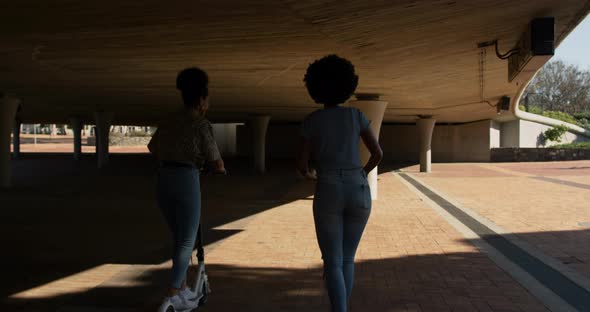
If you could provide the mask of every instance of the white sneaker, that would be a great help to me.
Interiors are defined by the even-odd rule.
[[[166,297],[157,312],[181,312],[190,311],[198,307],[198,301],[189,300],[180,293],[172,297]]]
[[[183,288],[185,289],[180,290],[179,295],[182,297],[187,299],[188,300],[195,300],[197,296],[196,292],[193,292],[189,287]]]

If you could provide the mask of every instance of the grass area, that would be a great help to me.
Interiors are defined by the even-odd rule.
[[[590,130],[590,112],[584,112],[578,113],[571,115],[567,113],[556,111],[543,111],[540,107],[534,106],[530,106],[528,112],[531,113],[543,116],[577,125],[586,129]],[[524,106],[520,104],[519,108],[523,111],[526,111]]]
[[[545,111],[541,113],[543,116],[562,121],[570,123],[575,125],[582,126],[577,119],[567,113],[554,111]]]
[[[577,143],[573,143],[563,144],[551,146],[548,148],[554,148],[573,149],[590,149],[590,142],[579,142]]]

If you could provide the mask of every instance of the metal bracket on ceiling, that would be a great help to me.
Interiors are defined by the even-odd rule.
[[[378,101],[380,97],[380,94],[374,93],[355,93],[355,96],[357,100],[362,101]]]

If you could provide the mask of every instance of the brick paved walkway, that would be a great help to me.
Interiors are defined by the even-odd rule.
[[[402,184],[399,179],[389,174],[380,176],[381,198],[375,202],[371,218],[358,252],[357,263],[357,281],[352,301],[352,311],[544,311],[543,307],[507,275],[471,245],[465,242],[462,236]],[[245,231],[223,241],[209,256],[212,280],[218,280],[219,295],[211,298],[211,311],[229,311],[243,307],[247,310],[280,311],[326,311],[327,298],[322,288],[319,251],[313,233],[313,223],[310,200],[299,200],[256,215],[243,230]],[[235,292],[236,286],[244,292]]]
[[[579,273],[590,278],[590,249],[588,245],[590,238],[590,192],[590,161],[574,161],[572,162],[529,163],[477,164],[435,164],[433,168],[434,173],[429,175],[419,174],[416,167],[408,167],[405,171],[414,172],[414,176],[428,185],[442,192],[462,205],[471,209],[508,231],[519,234],[517,236]],[[561,180],[580,184],[576,186],[557,183]],[[542,181],[539,177],[550,178]]]
[[[1,243],[10,254],[2,268],[4,296],[11,296],[2,303],[22,311],[153,311],[162,293],[168,272],[166,231],[153,201],[152,170],[146,155],[127,158],[113,157],[111,170],[96,172],[92,160],[73,166],[68,158],[39,161],[32,159],[18,161],[15,165],[22,176],[13,191],[0,193],[0,205],[14,209],[1,209],[2,230]],[[328,311],[328,300],[322,286],[320,254],[315,241],[311,211],[313,185],[294,179],[289,168],[272,164],[270,173],[263,177],[251,176],[244,169],[234,168],[233,176],[204,180],[204,220],[208,245],[207,266],[214,292],[204,311]],[[380,199],[375,201],[371,218],[358,252],[356,282],[352,300],[352,311],[547,311],[538,301],[462,236],[393,174],[381,174],[380,179]],[[23,168],[47,168],[36,173],[23,172]],[[31,175],[43,176],[41,181],[32,182]],[[499,175],[496,171],[475,167],[479,170]]]

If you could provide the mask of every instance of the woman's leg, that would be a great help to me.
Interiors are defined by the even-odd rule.
[[[170,287],[169,296],[175,295],[178,291],[185,286],[186,274],[190,261],[200,219],[200,189],[198,173],[194,170],[190,170],[185,168],[163,168],[158,175],[157,190],[158,204],[171,231],[173,240],[172,271],[172,279]]]
[[[160,169],[157,178],[156,186],[157,202],[171,234],[172,242],[172,253],[173,267],[175,266],[174,259],[175,259],[174,254],[176,250],[177,231],[176,216],[176,210],[177,202],[173,190],[176,180],[170,170]],[[181,287],[171,286],[168,292],[168,296],[174,296]]]
[[[189,267],[200,221],[201,205],[200,185],[197,171],[185,178],[183,185],[177,185],[180,189],[179,196],[177,200],[176,213],[175,245],[174,249],[172,275],[172,287],[180,288],[185,284],[187,272]]]
[[[347,205],[344,212],[343,221],[343,272],[346,288],[346,293],[347,303],[350,298],[352,292],[354,281],[354,262],[356,251],[368,220],[371,208],[371,199],[370,190],[368,185],[362,185],[355,184],[346,186],[349,190],[348,194],[353,197],[348,202],[352,205]]]
[[[318,243],[322,253],[327,288],[331,303],[333,312],[341,312],[346,311],[346,290],[344,276],[342,270],[342,257],[343,253],[342,246],[343,235],[342,216],[342,193],[339,189],[340,185],[318,183],[314,200],[314,218]]]

